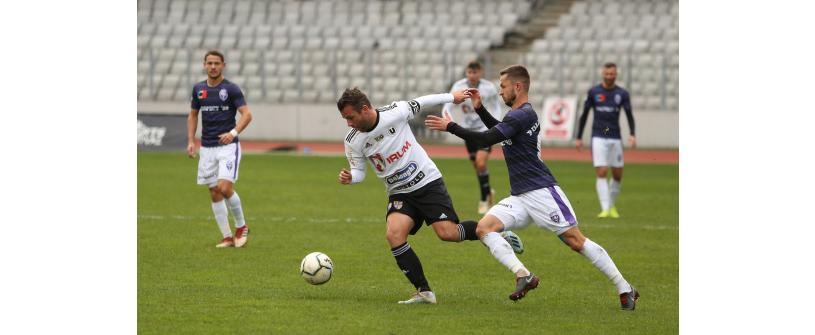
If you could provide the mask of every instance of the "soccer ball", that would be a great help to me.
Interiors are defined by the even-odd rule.
[[[330,280],[333,272],[333,262],[328,256],[320,252],[312,252],[304,257],[300,266],[300,273],[305,281],[313,285],[320,285]]]

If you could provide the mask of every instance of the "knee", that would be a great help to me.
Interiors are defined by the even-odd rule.
[[[478,237],[480,239],[487,234],[491,232],[497,232],[501,229],[498,225],[487,222],[486,222],[482,220],[478,224],[476,228],[476,234]]]
[[[218,188],[211,188],[210,191],[210,195],[212,202],[218,202],[222,200],[223,200],[223,196]]]
[[[460,236],[457,223],[456,225],[450,221],[443,221],[434,223],[434,229],[439,239],[443,241],[460,242]]]
[[[406,241],[406,234],[403,233],[399,231],[388,229],[386,233],[386,238],[389,243],[392,247],[398,246]]]
[[[233,192],[232,186],[229,184],[222,184],[218,186],[218,190],[221,195],[225,197],[231,197],[231,196]]]

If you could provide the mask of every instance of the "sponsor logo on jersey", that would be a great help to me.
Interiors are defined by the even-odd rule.
[[[384,112],[392,109],[397,107],[396,103],[395,102],[390,105],[377,108],[376,107],[376,111],[380,112]]]
[[[601,94],[596,94],[594,98],[595,98],[595,102],[600,103],[601,103],[605,101],[605,95]]]
[[[559,223],[560,219],[560,217],[559,213],[555,212],[551,212],[553,213],[550,213],[550,219],[555,223]]]
[[[228,93],[226,89],[224,88],[222,88],[219,92],[219,97],[222,101],[226,101],[228,98]]]
[[[381,141],[384,137],[384,134],[379,134],[381,135],[378,135],[373,139],[377,142]]]
[[[388,129],[388,131],[391,135],[395,134],[396,131],[394,127],[392,127]]]
[[[619,94],[615,94],[615,98],[614,96],[615,103],[619,105],[621,102],[621,96]]]
[[[200,100],[208,98],[207,97],[207,90],[205,89],[201,89],[203,90],[199,90],[197,94],[197,98]]]
[[[418,169],[418,165],[414,162],[410,162],[406,167],[399,170],[393,174],[385,178],[386,184],[395,184],[406,180],[410,178]]]
[[[377,153],[368,157],[375,169],[379,172],[383,172],[385,168],[385,162],[382,156],[382,155]]]
[[[364,148],[366,148],[366,149],[372,146],[373,144],[369,142],[366,142]]]
[[[444,213],[442,213],[439,217],[439,219],[446,219],[449,217]]]
[[[424,172],[420,171],[412,180],[405,184],[394,188],[395,191],[406,189],[414,186],[418,184],[425,176]]]
[[[596,106],[595,109],[596,111],[601,112],[613,112],[617,111],[617,109],[616,107],[608,106]]]
[[[527,131],[525,132],[530,136],[531,136],[537,131],[539,127],[539,123],[537,122],[535,122],[531,128]]]
[[[388,164],[391,164],[395,162],[405,155],[405,153],[410,149],[411,145],[412,144],[408,141],[407,140],[400,150],[388,156],[387,161]]]
[[[418,102],[414,100],[407,101],[412,113],[415,114],[420,111],[420,106]]]
[[[503,146],[511,146],[513,143],[511,139],[508,139],[501,142],[502,147]]]

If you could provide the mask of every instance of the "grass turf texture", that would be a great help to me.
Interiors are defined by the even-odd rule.
[[[438,298],[439,305],[404,306],[395,302],[408,298],[414,289],[397,267],[386,242],[384,217],[387,201],[382,182],[369,170],[364,183],[343,187],[336,182],[339,169],[348,165],[343,157],[244,154],[237,186],[251,231],[247,248],[214,249],[221,236],[212,216],[207,188],[195,185],[197,162],[181,154],[143,153],[138,154],[138,332],[144,334],[262,333],[405,334],[497,333],[678,334],[678,165],[626,165],[622,192],[617,203],[621,219],[599,219],[593,168],[590,163],[546,162],[571,201],[584,234],[604,247],[627,279],[643,293],[635,312],[620,311],[615,287],[582,256],[570,250],[551,233],[532,226],[516,231],[523,238],[526,250],[519,258],[542,279],[539,287],[518,303],[507,299],[514,286],[513,275],[490,255],[479,241],[441,242],[427,225],[408,240],[420,258],[427,277]],[[441,170],[460,219],[478,219],[476,212],[479,193],[475,173],[467,159],[433,159]],[[297,273],[302,257],[313,251],[325,252],[336,263],[332,280],[321,286],[308,285]],[[509,195],[507,168],[502,160],[490,160],[489,169],[498,200]]]

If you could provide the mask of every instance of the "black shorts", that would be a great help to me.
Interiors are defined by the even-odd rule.
[[[449,220],[458,223],[459,219],[453,207],[452,201],[444,184],[443,180],[439,178],[416,190],[409,193],[395,194],[389,195],[388,205],[386,217],[393,212],[397,212],[410,216],[414,222],[414,226],[409,233],[414,236],[421,227],[423,222],[428,226],[438,221]]]
[[[474,142],[465,140],[465,145],[467,149],[469,156],[470,161],[474,161],[478,150],[482,150],[487,152],[490,153],[492,149],[492,146],[484,147],[480,148],[476,146]]]

